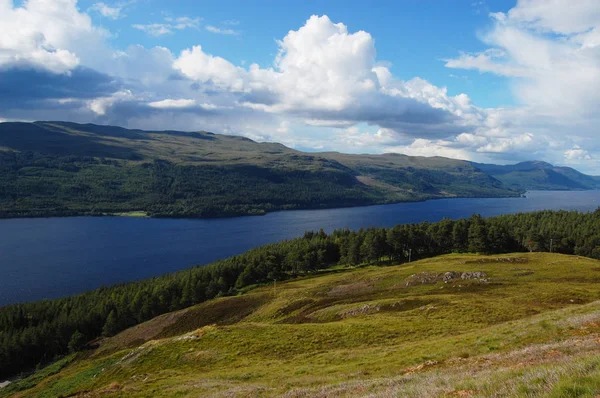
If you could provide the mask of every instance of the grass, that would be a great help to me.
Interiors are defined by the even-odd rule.
[[[128,212],[121,212],[113,214],[116,216],[131,217],[138,217],[143,218],[148,217],[148,213],[144,211],[130,211]]]
[[[453,396],[594,397],[600,393],[600,268],[597,260],[554,254],[532,253],[489,257],[469,255],[449,255],[398,266],[362,268],[316,275],[271,286],[259,287],[240,296],[219,298],[179,312],[164,315],[106,340],[97,350],[86,353],[55,372],[41,373],[11,385],[11,390],[0,390],[0,396],[65,396],[85,391],[88,396],[304,396]],[[446,283],[407,284],[407,278],[418,280],[421,273],[443,273],[449,271],[469,272],[484,271],[488,281],[456,279]],[[19,385],[28,388],[18,393]]]

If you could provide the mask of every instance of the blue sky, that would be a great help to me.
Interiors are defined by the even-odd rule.
[[[200,130],[242,135],[261,141],[278,141],[295,148],[312,151],[335,150],[356,153],[400,152],[411,155],[444,156],[487,162],[510,163],[534,158],[598,173],[597,107],[600,103],[600,10],[595,1],[495,0],[442,1],[424,0],[383,1],[370,3],[355,1],[272,1],[54,0],[0,1],[0,120],[60,119],[142,128]]]
[[[289,30],[302,26],[311,15],[327,15],[334,21],[342,21],[352,30],[365,30],[374,37],[379,60],[389,62],[391,71],[402,80],[419,76],[438,86],[447,86],[450,94],[468,93],[479,106],[492,107],[515,103],[505,78],[473,71],[456,72],[444,67],[443,59],[451,58],[464,49],[471,51],[483,51],[486,47],[477,37],[478,32],[482,32],[489,28],[489,12],[507,11],[514,5],[514,1],[436,1],[430,0],[390,1],[371,4],[360,1],[309,1],[287,2],[265,1],[260,2],[242,1],[198,1],[180,0],[167,3],[159,0],[141,0],[122,8],[126,17],[115,19],[103,17],[97,12],[89,13],[94,20],[116,34],[112,41],[117,48],[125,48],[133,42],[149,47],[161,45],[177,53],[200,42],[206,52],[223,57],[237,65],[254,62],[264,67],[271,66],[278,49],[276,41],[285,36]],[[178,34],[166,34],[159,36],[150,36],[132,27],[132,24],[166,23],[164,17],[183,17],[200,18],[199,29],[188,29]],[[205,30],[206,25],[236,31],[235,35],[217,34]],[[92,8],[96,0],[80,1],[80,8]]]

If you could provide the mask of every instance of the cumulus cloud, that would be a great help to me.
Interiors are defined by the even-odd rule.
[[[67,74],[89,58],[90,51],[85,49],[85,42],[92,46],[96,43],[103,41],[105,34],[103,30],[93,26],[89,16],[78,11],[76,5],[76,0],[28,0],[20,7],[15,7],[11,0],[1,0],[0,5],[0,68],[15,67],[29,67],[46,70],[55,73]]]
[[[56,118],[114,123],[130,127],[203,130],[244,135],[259,140],[275,140],[294,147],[359,152],[399,152],[413,155],[444,156],[481,161],[509,162],[537,158],[562,163],[590,161],[600,149],[594,133],[599,121],[596,110],[600,100],[600,28],[592,3],[583,2],[568,7],[558,0],[547,6],[540,0],[521,1],[509,12],[490,15],[491,29],[482,37],[489,49],[475,53],[466,51],[444,61],[449,68],[473,70],[503,76],[509,80],[520,106],[486,109],[475,105],[467,94],[452,95],[445,89],[418,77],[404,80],[393,75],[389,65],[378,58],[373,35],[322,16],[314,16],[276,42],[278,52],[270,66],[238,65],[218,55],[207,53],[200,43],[174,54],[169,48],[134,45],[118,50],[107,45],[108,32],[94,25],[88,14],[77,9],[75,0],[29,0],[17,8],[8,0],[0,0],[0,89],[18,91],[17,82],[31,79],[14,102],[2,96],[0,117],[36,119],[49,114]],[[202,29],[225,34],[239,23],[235,20],[202,27],[200,18],[166,17],[155,23],[133,25],[152,36],[161,36],[187,29]],[[123,13],[98,2],[87,11],[118,19]],[[2,80],[4,76],[12,76],[13,83]]]
[[[179,58],[174,61],[173,66],[188,77],[196,81],[204,84],[209,83],[213,86],[226,90],[241,91],[244,89],[243,75],[245,70],[235,66],[223,58],[205,53],[200,46],[195,46],[191,49],[187,49],[182,52]]]
[[[468,113],[478,113],[466,96],[449,97],[445,89],[436,88],[423,80],[416,79],[406,82],[395,79],[387,68],[377,63],[374,41],[371,35],[363,31],[351,33],[343,23],[334,23],[326,16],[312,16],[300,30],[290,32],[278,43],[279,49],[273,68],[263,68],[253,63],[248,69],[237,66],[222,58],[205,53],[200,45],[183,51],[173,65],[190,79],[219,88],[239,93],[238,103],[242,106],[269,114],[287,114],[306,120],[310,125],[346,126],[363,122],[395,129],[406,134],[447,135],[473,127],[461,120]]]
[[[573,147],[574,148],[569,149],[564,152],[565,159],[570,160],[568,161],[579,160],[591,160],[592,158],[589,153],[585,150],[577,146]]]

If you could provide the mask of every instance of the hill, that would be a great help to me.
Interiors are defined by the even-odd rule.
[[[595,397],[600,391],[600,291],[600,261],[581,257],[546,253],[518,253],[490,256],[452,254],[396,266],[335,269],[314,276],[263,286],[233,297],[222,297],[156,318],[101,341],[96,349],[70,356],[21,381],[0,389],[0,396],[86,396],[269,396],[306,397],[358,396],[455,397],[508,396]]]
[[[579,190],[596,189],[600,187],[600,177],[590,176],[582,173],[570,167],[558,167],[546,162],[538,161],[528,161],[510,165],[503,166],[490,164],[472,163],[479,169],[491,175],[502,182],[507,186],[513,189],[520,190]]]
[[[243,137],[220,135],[204,132],[154,131],[130,130],[119,127],[61,122],[37,122],[33,123],[0,123],[0,207],[0,217],[64,215],[94,215],[136,212],[158,217],[210,217],[265,213],[274,210],[352,206],[453,197],[492,197],[517,196],[520,192],[505,187],[501,182],[478,169],[469,162],[437,157],[412,157],[396,154],[374,155],[350,155],[335,153],[303,153],[275,143],[258,143]]]

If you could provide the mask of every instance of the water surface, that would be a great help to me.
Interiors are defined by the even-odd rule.
[[[396,224],[426,221],[438,221],[445,217],[455,218],[470,217],[474,212],[486,216],[546,209],[559,209],[589,211],[600,207],[600,191],[536,191],[528,193],[526,198],[456,199],[435,200],[423,202],[337,209],[276,212],[263,216],[205,220],[189,219],[151,219],[120,217],[92,217],[13,219],[0,220],[0,305],[69,295],[105,285],[151,277],[239,254],[253,247],[299,236],[305,231],[323,229],[329,232],[336,228],[389,227]]]

